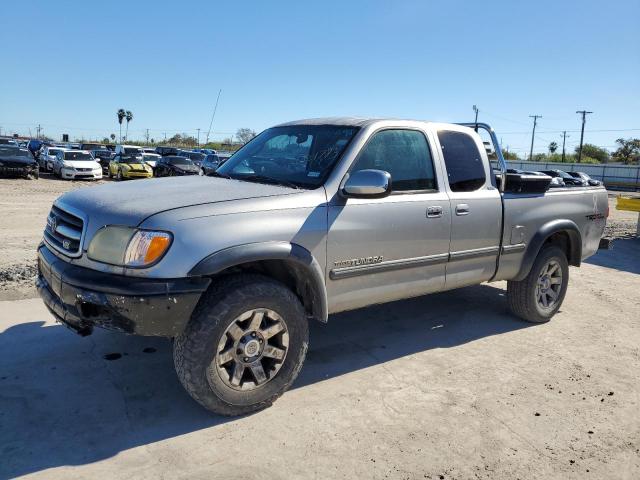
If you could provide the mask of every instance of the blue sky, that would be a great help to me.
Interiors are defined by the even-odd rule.
[[[640,1],[449,1],[346,1],[142,2],[22,1],[5,5],[0,40],[2,55],[0,82],[0,126],[3,132],[27,134],[40,122],[46,134],[56,137],[66,131],[74,137],[102,137],[119,131],[115,113],[118,108],[132,109],[135,117],[130,126],[129,138],[141,138],[146,127],[157,140],[180,131],[195,134],[197,128],[207,130],[218,89],[223,89],[211,137],[219,139],[245,126],[259,131],[278,122],[299,118],[338,115],[384,116],[462,122],[473,118],[472,104],[479,105],[480,119],[492,123],[504,143],[520,153],[529,152],[531,114],[540,114],[535,151],[545,151],[550,140],[560,141],[559,130],[579,130],[580,122],[574,111],[585,108],[594,112],[587,120],[586,141],[611,148],[618,137],[640,136]],[[579,140],[579,132],[569,132],[568,146],[571,150]]]

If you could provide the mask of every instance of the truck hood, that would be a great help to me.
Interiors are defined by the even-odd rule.
[[[151,215],[191,206],[257,198],[299,194],[303,191],[287,187],[205,176],[188,176],[184,177],[172,177],[105,184],[71,191],[56,199],[55,205],[72,212],[76,212],[88,222],[86,235],[91,238],[92,232],[105,225],[112,224],[136,226]]]

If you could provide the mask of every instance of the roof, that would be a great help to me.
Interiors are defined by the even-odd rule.
[[[373,118],[351,117],[325,117],[321,118],[303,119],[284,123],[277,125],[278,127],[296,125],[331,125],[350,126],[363,127],[378,121],[387,120],[383,118]]]

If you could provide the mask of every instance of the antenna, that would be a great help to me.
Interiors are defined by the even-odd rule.
[[[214,120],[217,109],[218,104],[221,93],[221,89],[220,88],[217,98],[214,108],[209,128],[207,133],[206,140],[207,145],[209,142],[209,138],[211,130],[212,125]]]

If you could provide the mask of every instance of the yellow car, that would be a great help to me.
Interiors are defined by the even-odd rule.
[[[153,177],[153,169],[144,161],[142,157],[117,155],[109,162],[108,174],[110,178],[115,178],[118,180],[138,178],[148,178]]]

